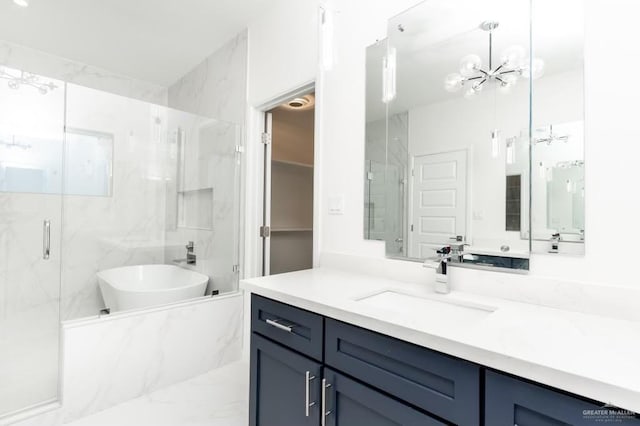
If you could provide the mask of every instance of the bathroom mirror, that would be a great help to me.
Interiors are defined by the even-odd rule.
[[[570,251],[562,246],[584,242],[584,185],[582,64],[582,23],[579,0],[572,0],[558,9],[556,2],[541,0],[531,5],[528,0],[428,0],[389,20],[387,40],[367,48],[367,103],[365,185],[365,238],[385,240],[387,256],[422,259],[434,256],[436,250],[455,241],[467,244],[465,252],[490,258],[490,265],[527,270],[530,250],[547,252]],[[535,160],[551,171],[543,175],[535,168]],[[544,137],[566,139],[545,144]],[[384,169],[377,163],[383,155],[386,160]]]

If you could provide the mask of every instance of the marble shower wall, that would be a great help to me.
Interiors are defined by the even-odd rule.
[[[163,105],[167,105],[167,88],[153,83],[139,80],[86,64],[57,56],[41,51],[6,41],[0,40],[0,65],[6,66],[80,85],[121,95],[136,99]]]
[[[136,264],[163,263],[165,240],[166,181],[172,168],[169,156],[171,147],[167,135],[168,110],[164,107],[75,85],[69,84],[67,88],[67,127],[82,131],[111,135],[113,143],[112,189],[110,196],[89,196],[63,195],[62,268],[62,318],[67,319],[96,315],[104,305],[97,283],[96,272],[105,269]]]
[[[233,271],[233,266],[238,263],[240,185],[238,156],[234,148],[243,140],[241,129],[245,122],[248,41],[247,32],[243,31],[170,87],[168,91],[168,103],[170,107],[207,117],[213,117],[235,124],[234,130],[221,122],[211,131],[215,134],[200,137],[198,151],[209,154],[210,162],[200,165],[204,168],[186,167],[185,180],[193,179],[194,174],[204,172],[212,179],[209,183],[213,188],[212,230],[179,228],[167,231],[167,239],[172,243],[166,253],[166,261],[184,256],[184,248],[176,251],[175,247],[182,246],[188,241],[194,241],[198,262],[194,269],[210,276],[210,287],[225,292],[237,290],[238,274]],[[209,140],[213,145],[207,146]]]
[[[205,299],[149,310],[106,316],[92,320],[72,321],[63,324],[62,330],[64,344],[62,389],[63,399],[63,423],[79,418],[151,392],[157,389],[195,376],[227,364],[240,358],[242,343],[243,295],[237,294]]]

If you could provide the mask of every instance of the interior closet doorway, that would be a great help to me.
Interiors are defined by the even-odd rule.
[[[270,275],[313,268],[314,168],[314,131],[315,99],[314,92],[297,96],[282,103],[265,113],[265,127],[262,140],[265,152],[264,159],[264,205],[263,224],[260,229],[263,245],[263,260],[262,275]]]

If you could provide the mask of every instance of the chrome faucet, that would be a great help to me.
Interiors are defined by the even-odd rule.
[[[196,255],[194,251],[194,243],[193,241],[189,241],[187,245],[185,247],[187,251],[186,258],[182,259],[177,259],[172,262],[176,263],[185,263],[191,265],[195,265],[196,263]]]
[[[451,247],[447,246],[436,251],[436,256],[429,258],[427,258],[423,264],[423,267],[435,269],[436,274],[436,278],[434,290],[438,293],[446,294],[450,292],[450,286],[447,273],[447,263],[452,260]]]
[[[557,233],[552,234],[551,240],[551,248],[548,253],[558,253],[559,251],[559,244],[561,240],[561,236],[559,232]]]

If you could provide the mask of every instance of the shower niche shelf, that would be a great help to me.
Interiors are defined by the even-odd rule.
[[[178,228],[213,230],[213,196],[214,188],[211,187],[196,189],[178,191]]]

